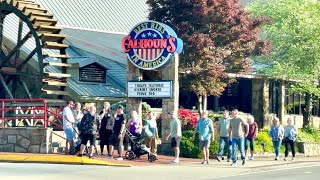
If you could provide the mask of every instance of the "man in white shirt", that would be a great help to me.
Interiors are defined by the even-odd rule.
[[[73,101],[69,101],[68,100],[67,105],[63,110],[63,128],[66,135],[66,149],[65,153],[68,154],[70,149],[73,145],[74,133],[73,124],[75,124],[75,120],[72,109],[74,105]]]

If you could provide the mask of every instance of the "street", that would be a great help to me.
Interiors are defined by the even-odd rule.
[[[208,180],[213,179],[258,179],[306,179],[310,180],[319,178],[320,172],[320,163],[316,162],[306,162],[293,165],[266,167],[260,167],[256,168],[248,166],[231,167],[225,166],[205,165],[201,165],[198,163],[179,165],[165,165],[126,167],[91,166],[79,165],[47,164],[17,163],[0,163],[0,180],[19,180],[23,179],[42,180],[40,179],[50,180],[77,179],[75,180],[90,179],[128,179],[133,180],[150,179],[154,180],[177,179],[181,179],[185,180],[198,179]]]

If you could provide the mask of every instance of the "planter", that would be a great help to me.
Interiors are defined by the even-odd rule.
[[[305,154],[306,157],[315,156],[320,156],[320,143],[314,142],[297,142],[297,145],[299,152]]]

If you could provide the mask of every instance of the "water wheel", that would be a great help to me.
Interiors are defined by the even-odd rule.
[[[67,95],[66,88],[68,85],[66,79],[72,75],[67,74],[67,68],[71,66],[67,61],[69,57],[65,52],[69,45],[62,43],[66,36],[60,33],[63,28],[56,26],[57,21],[52,14],[48,13],[48,11],[32,0],[1,0],[0,8],[1,12],[0,23],[4,25],[0,27],[0,45],[1,49],[0,56],[0,99],[2,94],[6,98],[31,98],[46,97],[44,98],[57,97],[62,98],[62,96]],[[15,35],[16,42],[9,41],[5,35],[7,32]],[[16,20],[16,29],[11,27],[9,29],[5,27],[10,22],[10,26],[15,18]]]

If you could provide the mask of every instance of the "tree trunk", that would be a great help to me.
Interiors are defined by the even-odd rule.
[[[200,95],[198,95],[198,109],[199,113],[201,113],[203,109],[202,106],[202,96]]]
[[[305,109],[303,111],[303,127],[307,126],[311,124],[310,121],[312,106],[311,108],[312,104],[312,101],[311,94],[307,93],[305,97]]]
[[[203,110],[206,111],[207,109],[207,95],[203,95]]]

